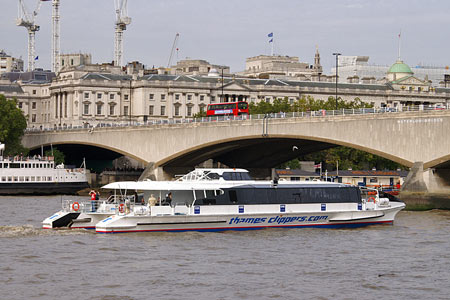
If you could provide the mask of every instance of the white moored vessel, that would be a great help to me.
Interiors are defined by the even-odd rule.
[[[89,186],[87,180],[85,167],[77,168],[66,168],[63,164],[55,166],[54,157],[22,157],[18,156],[12,157],[3,157],[1,152],[2,148],[0,148],[0,195],[40,194],[73,194],[80,190]],[[0,144],[0,147],[4,145]]]
[[[295,182],[281,181],[253,181],[245,169],[197,169],[175,181],[118,182],[109,184],[102,188],[114,190],[115,195],[120,195],[124,191],[131,191],[135,193],[143,193],[145,199],[149,199],[148,204],[144,205],[130,201],[118,202],[113,214],[96,224],[96,232],[102,233],[169,231],[211,231],[259,229],[271,227],[356,227],[374,224],[393,223],[395,215],[405,207],[404,203],[397,201],[391,196],[391,201],[375,190],[361,190],[357,187],[342,184],[316,181]],[[173,195],[170,204],[164,205],[163,197],[169,193]]]

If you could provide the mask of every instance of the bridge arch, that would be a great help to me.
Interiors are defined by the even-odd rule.
[[[344,146],[363,151],[388,159],[406,166],[410,167],[412,163],[399,157],[374,149],[356,144],[329,138],[325,138],[303,135],[279,134],[266,137],[258,135],[243,136],[216,140],[194,146],[168,156],[161,160],[154,163],[154,167],[162,167],[176,165],[182,160],[186,162],[192,162],[191,165],[202,162],[209,158],[216,158],[218,156],[226,156],[228,152],[236,151],[243,155],[247,152],[249,147],[252,149],[259,148],[268,144],[275,144],[272,153],[266,149],[259,149],[258,153],[254,153],[256,158],[259,155],[269,161],[273,161],[273,165],[266,165],[266,167],[273,167],[282,163],[303,155],[339,146]],[[280,159],[269,159],[268,155],[280,156]],[[284,148],[283,154],[275,151]],[[235,167],[246,167],[242,164]],[[211,154],[209,157],[204,154]],[[196,161],[193,157],[199,158]]]

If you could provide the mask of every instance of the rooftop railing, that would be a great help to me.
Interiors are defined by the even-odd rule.
[[[360,115],[367,115],[393,113],[412,112],[421,112],[425,113],[435,111],[450,110],[450,104],[446,105],[421,105],[398,107],[368,108],[352,109],[330,110],[323,110],[300,112],[284,112],[264,114],[244,115],[235,116],[233,115],[195,118],[181,118],[159,119],[151,119],[144,122],[132,121],[112,121],[106,122],[98,120],[86,120],[83,125],[67,125],[52,127],[32,128],[28,128],[24,131],[27,133],[53,131],[86,130],[91,133],[96,128],[110,128],[133,127],[176,124],[205,123],[214,122],[224,122],[250,120],[272,119],[295,118],[317,118],[335,116]]]

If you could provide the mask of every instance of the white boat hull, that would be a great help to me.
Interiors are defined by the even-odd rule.
[[[248,230],[268,228],[291,228],[314,227],[332,228],[347,227],[357,227],[375,224],[392,224],[397,213],[406,206],[402,203],[398,202],[389,207],[372,210],[338,211],[316,211],[280,213],[250,214],[212,215],[167,215],[149,216],[137,215],[133,213],[125,215],[113,215],[103,220],[96,225],[96,233],[102,233],[148,232],[169,231],[213,231],[236,230]]]

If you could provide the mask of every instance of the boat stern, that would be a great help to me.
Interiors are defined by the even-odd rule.
[[[42,228],[45,229],[50,229],[57,228],[68,227],[72,224],[74,219],[77,219],[80,215],[80,213],[74,212],[59,211],[47,218],[42,222]]]

